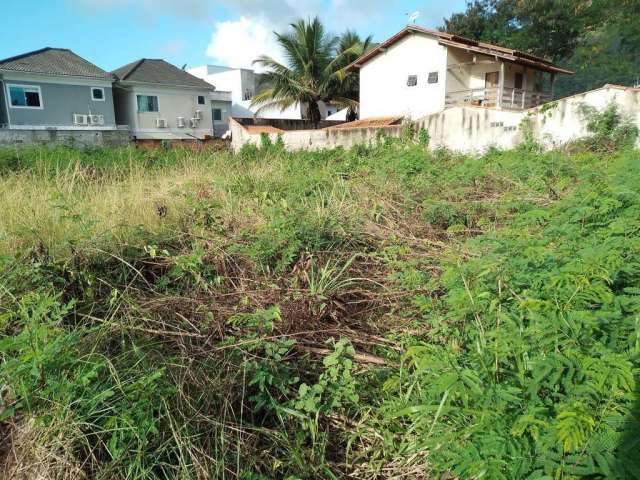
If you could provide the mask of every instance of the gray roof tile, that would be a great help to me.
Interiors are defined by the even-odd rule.
[[[41,49],[5,59],[0,61],[0,70],[51,75],[56,76],[84,77],[105,80],[113,80],[113,75],[103,70],[67,49],[46,47]]]
[[[112,72],[120,81],[127,82],[135,82],[168,86],[193,87],[197,87],[209,90],[213,90],[215,87],[201,79],[190,74],[161,59],[141,59],[116,69]]]

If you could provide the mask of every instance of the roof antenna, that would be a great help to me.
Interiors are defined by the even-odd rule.
[[[184,71],[185,69],[186,71],[187,64],[186,62],[182,67],[181,69]]]
[[[404,14],[408,16],[409,23],[411,23],[415,24],[417,19],[420,15],[420,11],[413,11],[415,12],[408,14],[410,13]]]

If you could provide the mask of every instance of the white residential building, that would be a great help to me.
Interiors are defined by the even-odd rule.
[[[548,60],[525,53],[409,24],[397,34],[362,56],[347,68],[360,71],[360,119],[385,116],[402,115],[415,119],[455,106],[463,105],[514,110],[523,110],[551,100],[553,96],[553,85],[557,73],[568,74],[574,73],[554,65]]]
[[[212,65],[205,65],[188,69],[189,73],[205,81],[215,87],[217,91],[231,92],[231,117],[244,118],[253,117],[275,119],[304,119],[306,106],[297,104],[282,111],[277,108],[267,108],[259,109],[251,106],[252,97],[260,92],[259,78],[260,74],[251,69],[234,68]],[[340,109],[333,105],[326,105],[321,102],[320,108],[322,119],[336,112]]]

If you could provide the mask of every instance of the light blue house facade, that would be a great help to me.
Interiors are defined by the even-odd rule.
[[[67,49],[45,48],[0,61],[0,128],[32,130],[45,129],[74,130],[108,130],[117,128],[115,117],[113,97],[113,76]]]

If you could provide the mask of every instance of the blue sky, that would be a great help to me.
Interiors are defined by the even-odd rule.
[[[438,1],[428,0],[156,0],[3,0],[3,26],[0,30],[0,59],[47,46],[68,48],[108,71],[140,58],[163,58],[179,66],[194,66],[207,63],[250,67],[251,60],[260,54],[269,54],[277,58],[279,53],[272,34],[273,30],[282,31],[288,23],[297,18],[319,15],[331,30],[339,32],[348,27],[354,28],[362,35],[373,34],[375,41],[382,41],[403,27],[407,20],[406,13],[418,10],[421,14],[416,23],[434,28],[442,23],[442,18],[465,7],[465,0]]]

